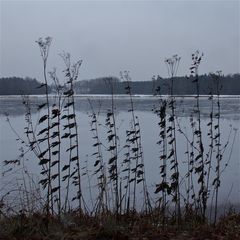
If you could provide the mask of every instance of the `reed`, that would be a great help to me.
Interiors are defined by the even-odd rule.
[[[99,112],[96,112],[90,100],[88,100],[91,109],[91,113],[89,116],[91,119],[90,126],[91,124],[91,131],[93,135],[94,144],[93,145],[94,149],[96,149],[92,155],[93,156],[95,156],[95,160],[94,165],[95,169],[94,173],[97,177],[97,184],[99,192],[99,194],[96,201],[94,211],[96,215],[101,215],[102,213],[104,214],[109,210],[108,203],[108,196],[107,192],[108,188],[107,183],[107,178],[106,169],[103,157],[102,148],[102,143],[100,139],[99,132],[99,122],[98,120]]]
[[[118,153],[118,143],[119,139],[117,131],[115,108],[114,95],[114,90],[115,86],[114,82],[109,79],[106,80],[106,86],[110,87],[111,99],[111,105],[110,109],[107,110],[107,114],[105,122],[105,124],[108,130],[107,133],[107,138],[109,145],[107,150],[110,154],[110,157],[108,161],[109,169],[108,167],[109,175],[109,179],[112,184],[113,184],[113,197],[112,195],[113,203],[113,207],[116,217],[117,222],[119,219],[120,201],[121,203],[120,194],[119,178]]]
[[[177,224],[180,225],[181,219],[181,205],[180,192],[179,169],[178,165],[179,165],[177,150],[177,144],[176,131],[177,133],[176,124],[175,104],[174,89],[174,77],[176,76],[181,58],[179,56],[175,55],[171,58],[169,58],[165,60],[165,61],[168,71],[169,76],[171,80],[170,87],[170,95],[168,104],[170,109],[170,115],[168,119],[169,125],[167,128],[167,133],[168,145],[170,146],[169,151],[167,158],[170,161],[171,167],[174,171],[170,177],[171,181],[171,185],[170,189],[173,196],[172,200],[175,204],[175,212]]]
[[[128,178],[127,176],[128,181],[126,189],[129,188],[130,193],[130,185],[133,181],[133,197],[132,210],[136,212],[136,207],[137,185],[142,182],[142,189],[144,202],[143,207],[145,213],[151,213],[152,209],[151,202],[149,194],[145,172],[145,167],[141,137],[141,130],[138,116],[136,116],[134,106],[131,87],[131,78],[128,71],[125,71],[120,73],[122,81],[124,81],[126,86],[125,87],[126,92],[129,96],[130,103],[130,107],[127,112],[130,112],[131,116],[130,124],[131,128],[126,131],[127,140],[126,138],[128,153],[128,164],[127,168],[122,171],[128,171]],[[133,175],[130,178],[130,168]],[[128,196],[128,202],[130,202],[130,196]],[[131,169],[131,162],[133,162],[133,166]]]

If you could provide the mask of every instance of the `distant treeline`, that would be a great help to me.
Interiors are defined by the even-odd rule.
[[[126,88],[126,83],[115,77],[106,77],[104,78],[100,78],[89,80],[85,80],[76,82],[74,86],[76,93],[81,94],[111,94],[110,82],[112,82],[115,95],[116,94],[126,94],[125,86]],[[151,81],[131,81],[132,94],[154,94],[156,89],[156,88],[160,87],[160,93],[164,95],[169,93],[170,86],[171,82],[169,78],[164,79],[158,76],[157,78]],[[173,95],[191,95],[197,93],[196,84],[192,81],[195,80],[191,77],[175,77],[173,85]],[[221,77],[220,81],[221,89],[221,94],[228,95],[240,95],[240,74],[234,74]],[[212,93],[217,94],[216,90],[217,88],[217,81],[210,75],[200,75],[199,78],[199,90],[200,94],[205,95]]]
[[[114,94],[125,94],[126,92],[125,88],[127,84],[116,77],[103,77],[89,80],[82,80],[74,83],[75,94],[110,94],[111,92],[110,83],[113,83]],[[44,87],[40,88],[41,84],[36,79],[26,78],[25,79],[17,77],[10,77],[6,78],[0,78],[0,95],[23,95],[40,94],[44,94],[45,89]],[[159,76],[153,80],[149,81],[132,81],[130,85],[131,85],[133,95],[134,94],[150,94],[150,95],[155,93],[156,88],[160,87],[160,93],[164,95],[169,94],[169,91],[171,82],[169,78],[164,79]],[[240,95],[240,74],[234,74],[221,77],[220,81],[221,89],[221,94],[228,95]],[[191,95],[197,93],[196,86],[191,77],[175,77],[174,80],[173,95]],[[217,94],[216,90],[217,83],[215,79],[210,75],[203,75],[199,76],[199,90],[200,94],[205,95],[212,93]],[[49,92],[54,92],[54,88],[53,85],[49,87]]]
[[[45,92],[45,88],[43,87],[40,88],[41,85],[42,84],[35,79],[33,79],[26,77],[25,79],[18,77],[8,77],[6,78],[0,78],[0,95],[27,95],[40,94],[44,94]]]

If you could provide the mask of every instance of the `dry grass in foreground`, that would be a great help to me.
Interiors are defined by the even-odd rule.
[[[102,240],[114,239],[125,240],[135,240],[140,239],[145,240],[170,239],[174,240],[191,239],[240,239],[240,214],[232,214],[221,218],[215,227],[205,223],[201,224],[193,221],[183,221],[178,228],[175,224],[171,225],[171,221],[164,228],[155,222],[148,216],[135,215],[129,216],[122,216],[117,222],[113,216],[102,216],[102,219],[85,216],[78,217],[80,216],[73,214],[65,214],[60,222],[59,219],[52,217],[47,228],[46,221],[46,216],[35,214],[28,217],[23,214],[14,217],[1,219],[0,238],[2,240],[23,240],[56,240],[60,239],[65,240],[75,240],[79,239],[84,240],[91,240],[95,239]]]

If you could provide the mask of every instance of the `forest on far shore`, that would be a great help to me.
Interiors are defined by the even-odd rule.
[[[87,80],[76,81],[74,84],[74,89],[76,94],[110,94],[111,90],[108,86],[110,82],[114,82],[114,94],[125,94],[126,92],[125,88],[126,84],[125,82],[116,77],[110,76],[108,77],[103,77]],[[0,95],[31,95],[44,94],[45,90],[42,83],[33,78],[8,77],[6,78],[0,78]],[[132,93],[135,94],[154,94],[157,87],[160,87],[160,93],[164,95],[169,94],[171,82],[169,78],[162,78],[158,76],[149,81],[131,81]],[[221,95],[240,95],[240,73],[221,77],[220,81],[221,87]],[[189,95],[196,94],[197,90],[192,77],[175,77],[173,85],[173,95]],[[203,95],[216,94],[216,80],[210,75],[207,74],[199,76],[199,93]],[[54,84],[49,86],[49,91],[54,94],[55,91]]]

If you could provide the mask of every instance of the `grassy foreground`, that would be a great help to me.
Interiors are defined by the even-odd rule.
[[[4,218],[0,220],[0,240],[11,240],[17,239],[36,240],[53,240],[58,239],[73,240],[82,239],[80,240],[95,239],[103,240],[112,239],[127,239],[131,240],[138,239],[146,240],[169,239],[177,240],[184,239],[240,239],[240,214],[232,214],[224,217],[219,220],[216,226],[205,223],[201,223],[194,217],[189,217],[182,221],[181,225],[178,228],[169,218],[169,223],[164,227],[155,222],[154,221],[153,217],[134,214],[130,216],[121,216],[117,223],[113,215],[101,216],[101,219],[87,216],[80,216],[74,213],[70,214],[65,214],[60,221],[59,219],[52,217],[47,227],[45,216],[40,214],[34,214],[28,217],[23,214],[9,218]]]

